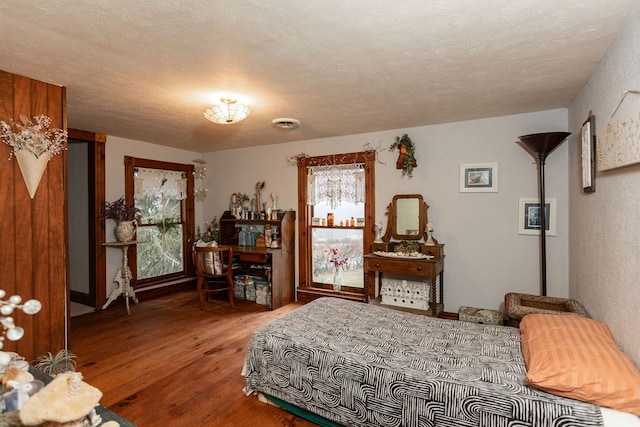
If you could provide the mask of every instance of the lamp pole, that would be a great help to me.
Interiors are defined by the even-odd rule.
[[[550,132],[536,134],[526,135],[518,137],[520,145],[536,159],[538,172],[540,235],[540,264],[541,296],[547,296],[546,258],[546,217],[545,178],[544,169],[547,156],[565,140],[571,134],[566,132]]]

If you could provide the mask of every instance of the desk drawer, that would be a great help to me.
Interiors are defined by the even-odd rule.
[[[422,260],[413,260],[387,259],[382,258],[378,259],[368,259],[366,263],[367,270],[372,271],[403,273],[414,275],[435,275],[436,272],[437,262],[430,262]]]
[[[257,263],[265,263],[269,262],[269,255],[267,254],[251,253],[239,253],[239,260],[241,261]]]

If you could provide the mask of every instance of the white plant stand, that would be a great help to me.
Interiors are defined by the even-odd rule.
[[[128,250],[130,246],[134,246],[138,243],[135,241],[128,241],[126,242],[111,242],[103,243],[104,246],[115,248],[120,248],[122,251],[122,265],[118,270],[114,278],[114,282],[118,284],[117,288],[112,291],[108,299],[101,309],[105,309],[122,294],[124,296],[127,314],[130,314],[129,298],[131,298],[135,304],[139,302],[135,295],[135,291],[131,285],[132,274],[128,265]]]

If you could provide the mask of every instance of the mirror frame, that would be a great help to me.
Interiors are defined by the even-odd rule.
[[[388,219],[386,231],[383,237],[383,241],[398,240],[420,240],[424,238],[426,230],[426,225],[428,221],[428,213],[427,215],[428,206],[424,201],[422,195],[416,194],[409,194],[407,195],[395,195],[391,203],[389,204],[387,209]],[[409,235],[405,234],[399,234],[397,228],[397,220],[398,216],[397,201],[400,199],[417,199],[418,203],[418,233]]]

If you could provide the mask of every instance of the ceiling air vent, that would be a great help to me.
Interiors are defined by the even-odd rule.
[[[277,118],[272,120],[272,126],[279,129],[283,129],[290,130],[297,129],[300,125],[301,121],[293,118]]]

